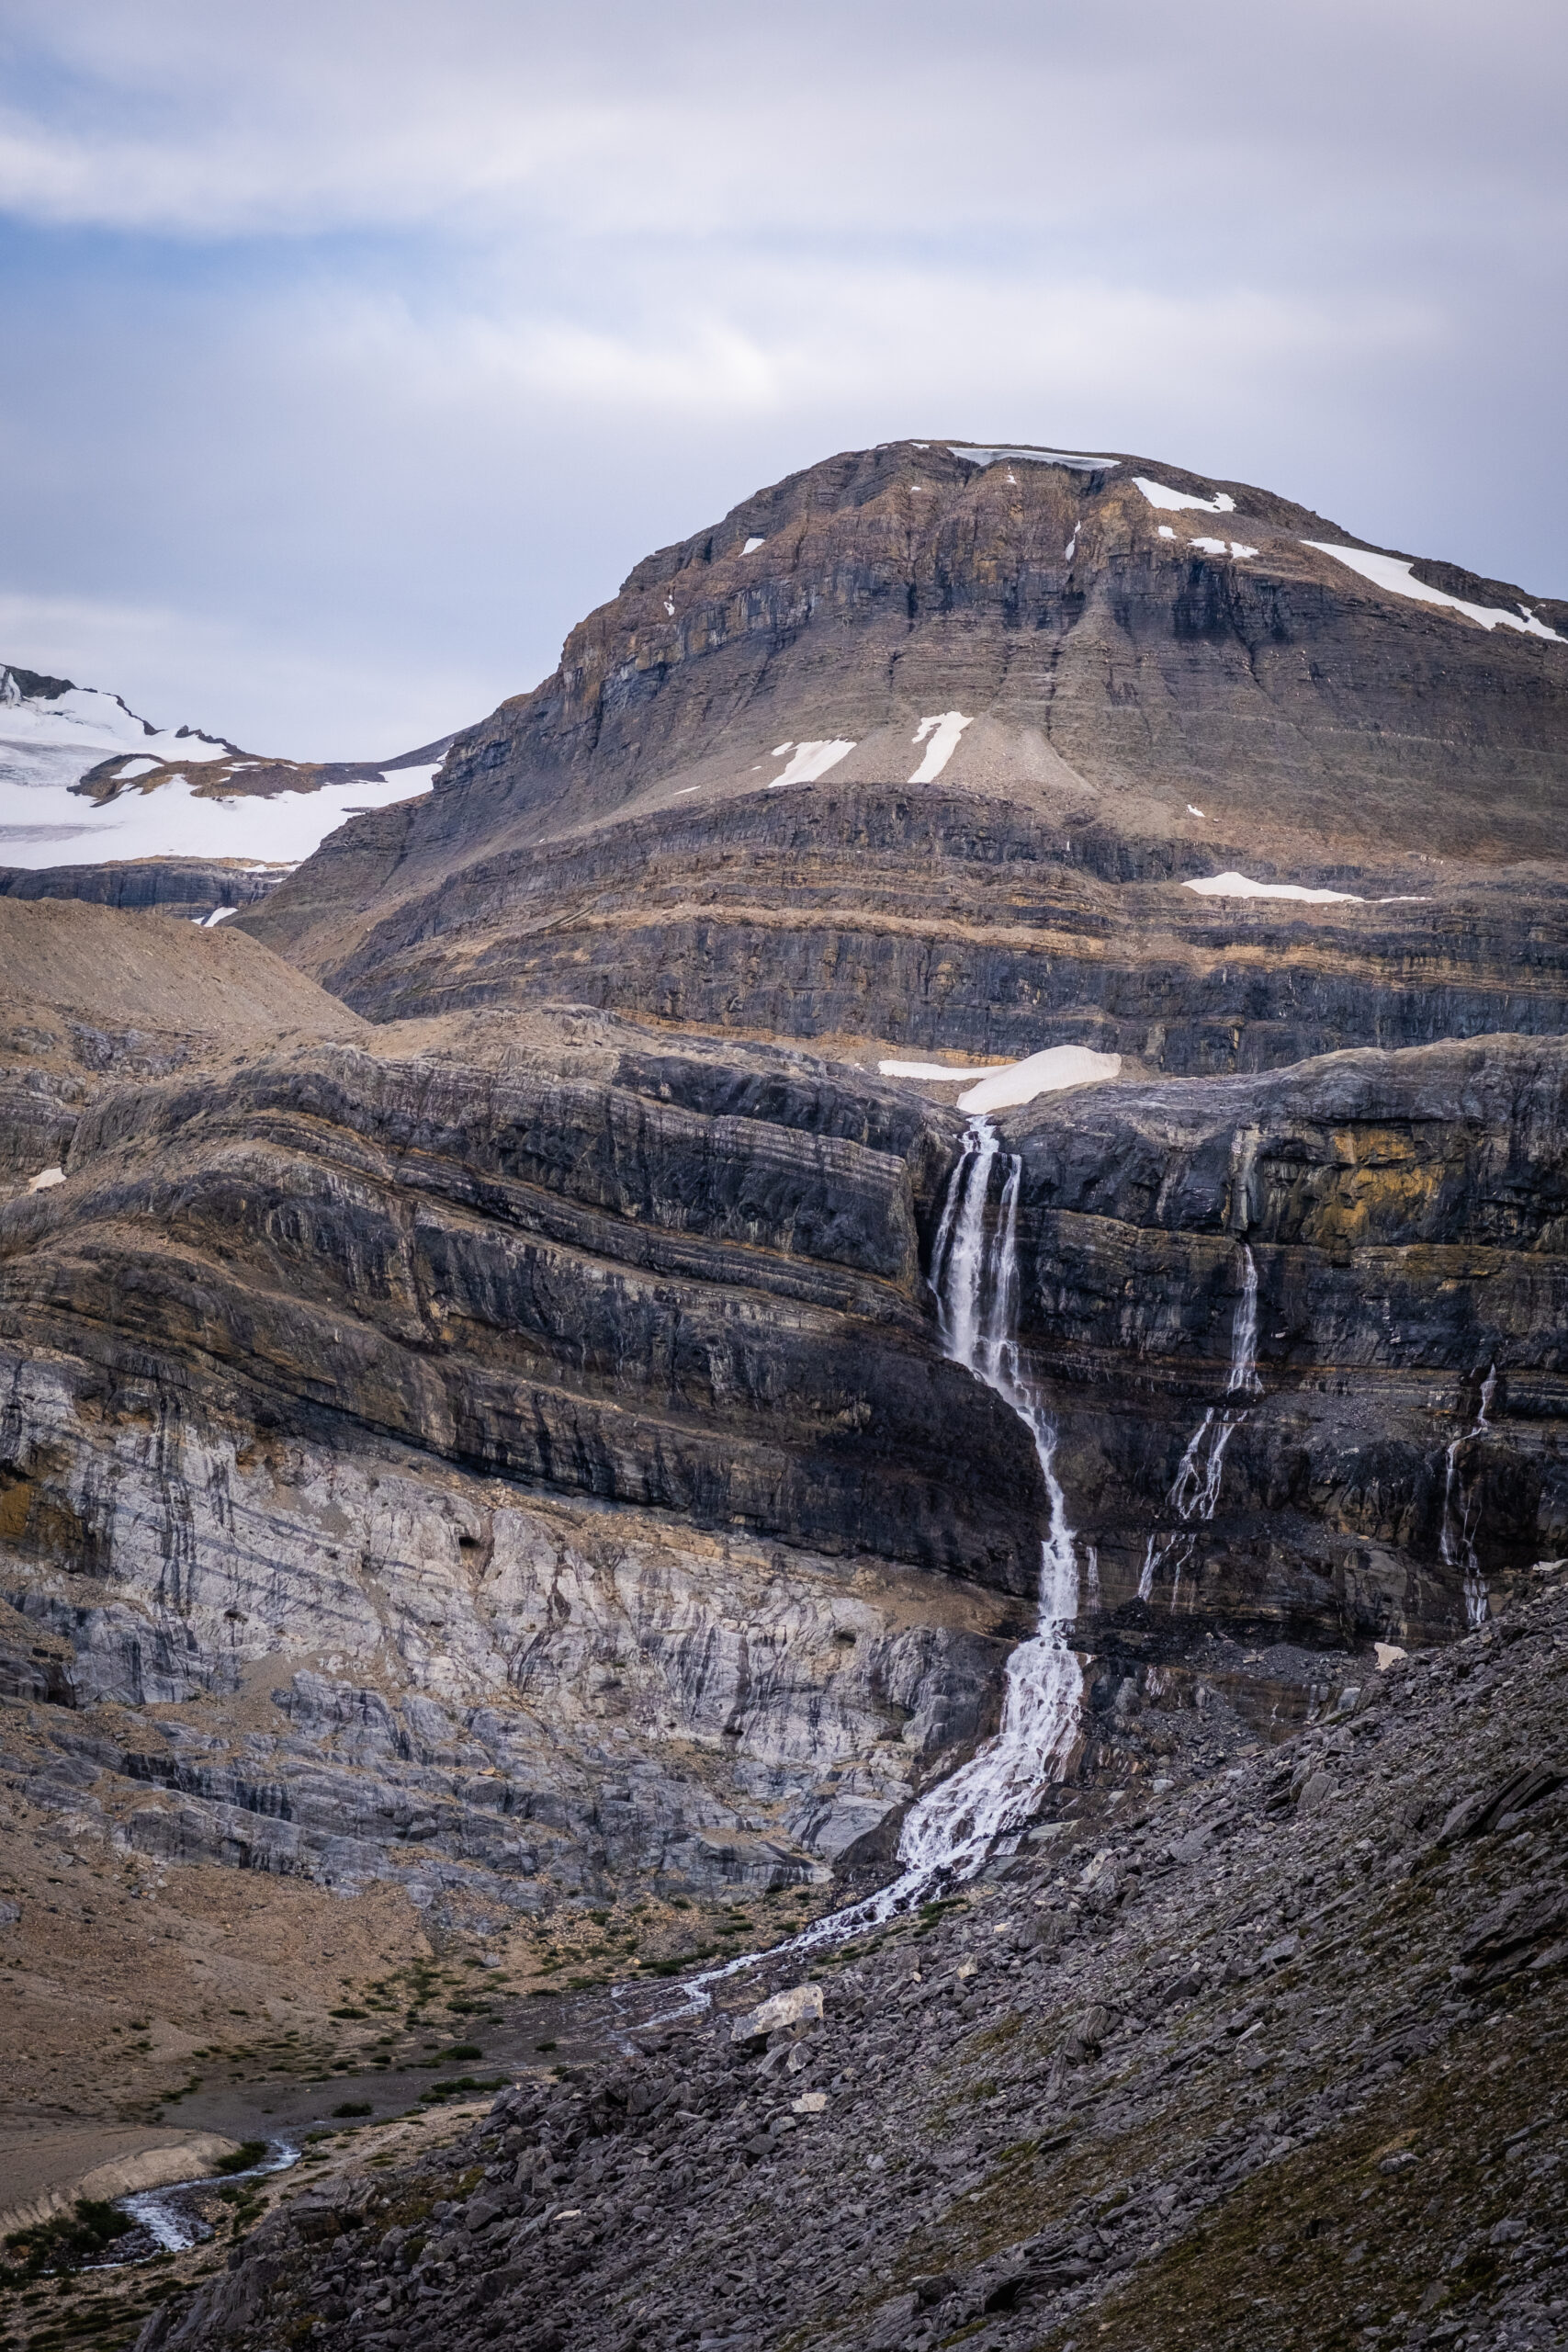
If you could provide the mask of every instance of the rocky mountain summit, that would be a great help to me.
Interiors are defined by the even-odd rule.
[[[689,1027],[998,1058],[1076,1041],[1179,1074],[1275,1066],[1335,1047],[1563,1026],[1562,838],[1568,607],[1434,564],[1387,555],[1272,493],[1145,459],[906,442],[834,458],[742,503],[720,524],[637,565],[617,597],[571,632],[556,674],[457,740],[427,801],[349,825],[248,922],[266,940],[375,1018],[560,995]]]
[[[1363,542],[1274,494],[1131,456],[907,442],[827,460],[648,561],[570,638],[557,675],[454,741],[429,792],[357,817],[219,929],[163,914],[128,882],[114,904],[0,895],[8,987],[0,1072],[0,1778],[28,1856],[0,1933],[26,1952],[47,1871],[250,1891],[252,1925],[325,1903],[377,1926],[371,2019],[403,1973],[473,1964],[544,2000],[568,1951],[609,1939],[542,2043],[506,2027],[510,2087],[469,2148],[302,2214],[310,2274],[282,2223],[151,2343],[638,2343],[867,2345],[1284,2342],[1292,2290],[1331,2341],[1458,2342],[1465,2307],[1547,2342],[1552,2245],[1529,2201],[1461,2229],[1459,2041],[1496,2033],[1497,2088],[1545,2138],[1558,2080],[1517,2065],[1557,1967],[1562,1559],[1567,1551],[1568,875],[1562,829],[1568,606]],[[742,1932],[763,1902],[815,1920],[795,1954],[690,1996],[664,1980]],[[138,2115],[219,2045],[209,1979],[191,1962],[189,2021],[168,2016]],[[244,2050],[202,2125],[242,2143],[272,2128]],[[327,2060],[383,2103],[409,2096],[391,2034]],[[734,2041],[727,2008],[807,1985],[804,2010]],[[781,2285],[777,2243],[787,2198],[820,2286]],[[672,2219],[700,2195],[709,2236],[694,2282]],[[1405,2251],[1386,2260],[1350,2229],[1364,2191]],[[94,786],[112,809],[138,785],[118,751]]]

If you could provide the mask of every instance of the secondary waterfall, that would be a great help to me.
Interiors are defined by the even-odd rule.
[[[1446,1472],[1439,1555],[1445,1565],[1461,1568],[1467,1623],[1472,1630],[1485,1623],[1489,1609],[1489,1595],[1473,1540],[1479,1521],[1479,1506],[1472,1503],[1460,1478],[1458,1466],[1461,1451],[1468,1442],[1490,1430],[1489,1413],[1497,1385],[1495,1363],[1491,1364],[1482,1387],[1477,1419],[1473,1427],[1453,1440],[1446,1450]]]
[[[1151,1599],[1156,1573],[1168,1562],[1172,1570],[1170,1606],[1175,1609],[1183,1573],[1198,1540],[1188,1524],[1212,1521],[1219,1499],[1225,1451],[1235,1432],[1247,1418],[1247,1408],[1227,1403],[1223,1408],[1209,1408],[1183,1453],[1167,1498],[1184,1525],[1172,1533],[1148,1536],[1137,1594],[1144,1601]],[[1226,1399],[1260,1396],[1263,1386],[1257,1367],[1258,1276],[1249,1245],[1241,1242],[1243,1284],[1233,1320]]]

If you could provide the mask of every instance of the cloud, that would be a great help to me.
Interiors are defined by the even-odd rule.
[[[962,17],[923,0],[719,14],[686,0],[649,12],[594,0],[568,14],[507,0],[339,0],[214,9],[204,0],[13,0],[1,38],[0,210],[8,211],[0,557],[17,629],[29,605],[53,662],[264,748],[355,753],[436,733],[549,671],[567,628],[640,557],[829,450],[913,433],[1107,445],[1278,487],[1392,546],[1445,553],[1544,594],[1566,586],[1564,489],[1550,435],[1564,360],[1563,21],[1537,0],[1505,0],[1483,15],[1449,0],[1216,0],[1179,12],[1150,0],[973,0]]]

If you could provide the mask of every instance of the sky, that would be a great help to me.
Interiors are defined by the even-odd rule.
[[[0,0],[0,658],[114,689],[157,724],[196,723],[265,753],[385,758],[473,720],[553,670],[565,632],[649,551],[713,522],[754,489],[839,449],[910,435],[1118,449],[1276,490],[1402,553],[1440,555],[1540,594],[1568,594],[1568,479],[1561,425],[1568,323],[1568,16],[1558,0],[966,0],[965,6],[800,0],[784,10],[449,0]]]

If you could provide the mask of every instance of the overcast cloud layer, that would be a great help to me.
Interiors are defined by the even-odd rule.
[[[159,722],[198,722],[260,750],[310,756],[387,755],[467,721],[550,672],[565,630],[649,549],[713,520],[755,487],[836,449],[911,434],[1118,447],[1276,488],[1404,552],[1441,554],[1540,594],[1568,594],[1568,503],[1562,448],[1568,36],[1558,0],[1307,0],[867,6],[755,12],[408,0],[7,0],[0,16],[0,248],[5,274],[0,656],[116,688]]]

